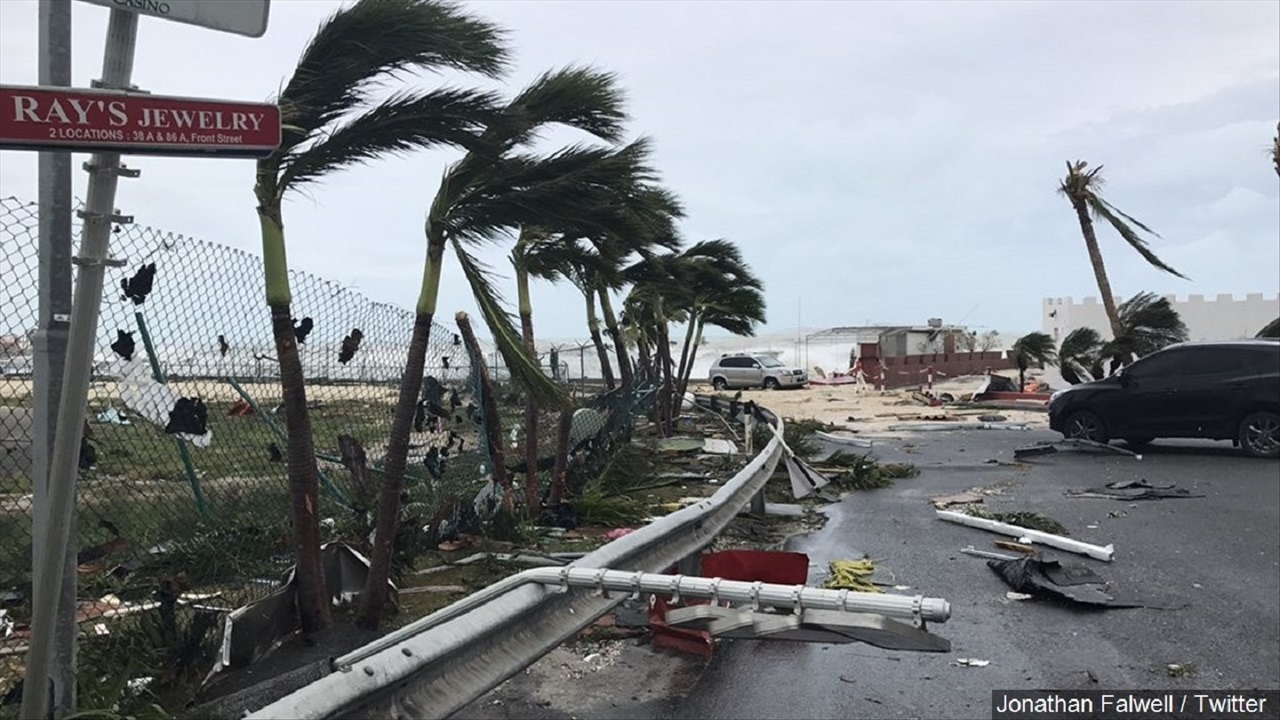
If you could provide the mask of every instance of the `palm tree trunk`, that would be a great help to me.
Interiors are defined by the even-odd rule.
[[[602,314],[607,331],[613,342],[618,363],[618,370],[622,387],[630,387],[633,383],[633,368],[623,336],[607,290],[602,288],[599,292]]]
[[[1072,197],[1071,201],[1081,228],[1106,314],[1112,331],[1113,338],[1119,338],[1122,332],[1119,315],[1098,243],[1092,220],[1089,214],[1085,199]]]
[[[510,477],[507,471],[501,422],[495,393],[487,365],[483,361],[483,352],[475,335],[468,316],[465,312],[458,312],[455,317],[457,327],[470,356],[482,361],[476,363],[481,393],[480,401],[484,419],[485,434],[492,466],[492,478],[504,489],[504,505],[508,511],[514,507],[514,495]]]
[[[266,298],[271,311],[272,327],[280,369],[282,396],[288,434],[286,454],[295,559],[295,574],[299,623],[305,635],[327,628],[331,622],[321,555],[318,478],[312,432],[307,405],[305,381],[293,325],[286,249],[279,207],[260,207],[258,209],[262,236]]]
[[[617,388],[609,356],[603,342],[598,318],[596,313],[594,297],[595,293],[593,289],[588,287],[584,292],[586,302],[589,330],[592,341],[595,346],[601,367],[602,376],[609,391]]]
[[[696,309],[691,309],[688,319],[678,370],[676,388],[676,393],[682,396],[685,390],[687,366],[692,364],[690,353],[696,330],[697,324]]]
[[[566,481],[569,448],[573,418],[575,410],[571,408],[561,412],[558,420],[555,462],[550,489],[549,504],[555,507],[563,501]]]
[[[699,318],[697,322],[697,326],[691,347],[689,361],[682,374],[679,393],[681,397],[687,392],[698,350],[701,347],[704,327],[704,318]]]
[[[405,367],[387,441],[387,449],[383,461],[383,482],[378,505],[370,567],[355,623],[362,628],[375,629],[379,624],[387,599],[387,588],[399,519],[402,493],[412,427],[422,386],[426,357],[434,316],[443,261],[444,243],[432,241],[429,245],[426,267]]]
[[[524,425],[525,455],[525,496],[527,517],[536,517],[539,504],[538,489],[538,472],[537,467],[539,459],[538,444],[538,406],[530,393],[526,398]],[[517,264],[516,273],[518,296],[518,306],[521,323],[523,341],[531,356],[536,357],[536,353],[528,272]]]

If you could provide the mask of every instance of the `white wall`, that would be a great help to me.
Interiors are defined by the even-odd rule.
[[[1252,337],[1268,323],[1280,315],[1280,296],[1266,297],[1259,292],[1239,300],[1227,293],[1208,300],[1202,295],[1191,295],[1182,301],[1171,295],[1166,295],[1187,326],[1191,341],[1242,339]],[[1072,331],[1081,327],[1092,327],[1106,337],[1110,337],[1110,329],[1102,303],[1096,297],[1086,297],[1079,303],[1069,297],[1045,298],[1042,305],[1043,331],[1059,341]]]

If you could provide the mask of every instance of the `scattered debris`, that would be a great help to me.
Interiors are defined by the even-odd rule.
[[[1012,550],[1027,555],[1033,555],[1039,551],[1031,545],[1001,540],[996,540],[994,545],[1003,549]]]
[[[616,528],[604,533],[603,537],[607,540],[612,541],[636,531],[634,528]]]
[[[709,454],[722,455],[736,455],[739,451],[737,445],[731,440],[708,438],[703,441],[702,451]]]
[[[117,340],[109,345],[110,349],[117,355],[127,362],[133,359],[136,348],[136,344],[133,338],[133,333],[121,330],[117,330]]]
[[[230,351],[231,347],[224,334],[219,334],[217,338],[219,349],[220,357],[226,357]]]
[[[1120,447],[1079,438],[1073,438],[1049,443],[1041,443],[1031,446],[1015,449],[1014,454],[1015,458],[1021,458],[1052,454],[1067,451],[1090,451],[1109,452],[1133,457],[1138,460],[1142,460],[1142,455]]]
[[[943,509],[953,505],[966,505],[985,502],[983,495],[973,492],[964,492],[956,494],[932,497],[930,500],[936,508]]]
[[[312,318],[308,317],[304,317],[300,321],[294,320],[294,333],[297,344],[305,344],[307,338],[314,328],[314,322]]]
[[[1158,485],[1151,484],[1144,479],[1133,481],[1116,481],[1101,487],[1090,488],[1080,491],[1066,491],[1065,496],[1072,498],[1085,498],[1108,499],[1125,501],[1166,499],[1171,498],[1204,498],[1203,494],[1193,494],[1185,488],[1176,488],[1176,484]]]
[[[96,415],[96,422],[103,424],[108,424],[126,426],[133,424],[126,418],[113,406],[108,406],[106,409]]]
[[[983,508],[968,506],[964,511],[973,516],[1030,529],[1045,533],[1065,536],[1070,534],[1061,523],[1040,513],[1021,511],[1002,513],[988,511]]]
[[[1107,592],[1109,584],[1091,569],[1082,565],[1063,566],[1058,561],[1029,557],[1012,560],[989,560],[987,564],[1017,593],[1036,594],[1067,600],[1082,604],[1118,608],[1136,608],[1144,605],[1119,601]]]
[[[1165,666],[1165,670],[1167,675],[1174,678],[1187,678],[1194,677],[1197,673],[1195,666],[1189,663],[1172,663]]]
[[[1109,519],[1110,518],[1120,518],[1127,517],[1127,512],[1118,510],[1114,511],[1109,511],[1107,515]]]
[[[817,437],[828,442],[847,445],[856,447],[869,448],[873,446],[873,442],[871,440],[832,433],[819,430],[815,432]],[[848,420],[852,421],[852,417]]]
[[[120,280],[123,293],[122,299],[131,300],[134,305],[142,305],[153,288],[153,284],[156,271],[155,263],[141,265],[132,277]]]
[[[1034,595],[1026,593],[1011,591],[1006,591],[1006,599],[1013,601],[1024,601],[1032,599]]]
[[[892,425],[886,428],[890,431],[934,432],[968,430],[997,430],[1028,431],[1032,428],[1029,423],[1023,422],[1019,423],[1015,422],[1011,423],[988,422],[966,423],[955,422],[953,423]]]
[[[1005,416],[997,414],[982,414],[984,415],[979,415],[977,419],[982,422],[995,423],[1004,422],[1008,419]]]
[[[978,550],[971,545],[961,549],[960,552],[977,557],[994,560],[1018,560],[1019,556],[1013,556],[1000,553]]]
[[[339,363],[345,365],[351,360],[359,349],[363,338],[363,333],[359,328],[355,328],[341,341],[341,345],[338,358]]]
[[[857,560],[834,560],[829,565],[829,577],[822,587],[830,589],[839,589],[852,590],[860,592],[879,593],[884,591],[870,580],[876,569],[874,561],[868,558]]]
[[[703,438],[684,437],[663,438],[657,442],[657,448],[659,452],[675,454],[696,452],[704,449],[705,441]]]
[[[935,510],[937,517],[942,520],[965,525],[1018,538],[1027,538],[1031,541],[1066,551],[1087,555],[1096,559],[1109,562],[1114,558],[1114,545],[1097,546],[1052,534],[967,514],[943,510]]]
[[[992,661],[972,658],[960,658],[951,662],[951,666],[966,667],[987,667]]]

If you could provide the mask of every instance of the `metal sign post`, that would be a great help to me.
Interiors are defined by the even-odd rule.
[[[38,161],[39,236],[38,243],[38,322],[32,338],[34,360],[33,373],[32,463],[30,468],[34,497],[34,508],[32,568],[45,567],[43,537],[47,524],[50,458],[56,435],[57,410],[63,378],[72,295],[72,188],[70,152],[41,152]],[[74,564],[75,546],[68,542],[61,581],[51,662],[51,716],[59,718],[74,714],[76,707],[75,658],[76,644],[75,622],[77,579]],[[67,87],[71,86],[71,0],[40,0],[38,11],[38,82],[44,86]]]
[[[126,219],[116,216],[115,199],[118,177],[138,175],[120,167],[118,152],[96,153],[85,167],[91,173],[83,218],[80,255],[75,261],[79,268],[71,314],[66,361],[57,420],[57,429],[48,481],[48,496],[40,542],[44,552],[43,565],[35,567],[32,631],[20,716],[35,719],[48,717],[50,696],[48,691],[58,630],[58,600],[69,547],[75,506],[79,443],[83,427],[112,223]],[[100,86],[125,90],[130,84],[134,60],[138,17],[135,13],[113,9],[110,13]]]

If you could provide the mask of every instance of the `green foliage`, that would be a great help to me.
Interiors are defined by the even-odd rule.
[[[896,479],[903,479],[917,476],[920,472],[915,465],[894,463],[882,464],[871,458],[869,454],[860,454],[841,451],[836,451],[820,463],[824,467],[842,468],[843,472],[834,473],[830,479],[839,487],[846,490],[868,490],[890,487]]]
[[[1052,337],[1042,332],[1033,332],[1018,338],[1011,349],[1017,366],[1022,372],[1033,366],[1043,366],[1054,362],[1057,358],[1056,349]]]
[[[786,421],[784,427],[783,440],[796,456],[807,459],[812,458],[823,449],[814,434],[818,430],[825,430],[830,426],[812,419]],[[768,436],[771,440],[773,436],[771,432]]]
[[[1102,375],[1101,364],[1101,351],[1103,344],[1100,333],[1089,327],[1084,327],[1074,330],[1064,337],[1057,351],[1059,368],[1064,379],[1071,384],[1083,383],[1090,375],[1097,379]]]
[[[970,515],[1047,533],[1065,536],[1069,534],[1066,528],[1059,522],[1049,517],[1039,513],[1027,511],[1019,511],[1004,513],[989,511],[977,505],[964,506],[963,511]]]
[[[1103,357],[1115,359],[1126,365],[1131,359],[1145,356],[1170,345],[1187,341],[1189,337],[1187,327],[1167,298],[1161,297],[1149,292],[1143,292],[1135,295],[1118,307],[1121,329],[1120,335],[1104,345],[1102,352]]]
[[[583,524],[610,527],[633,527],[642,523],[651,514],[642,502],[624,495],[609,495],[597,484],[590,484],[582,494],[571,502],[571,506],[581,519]]]

